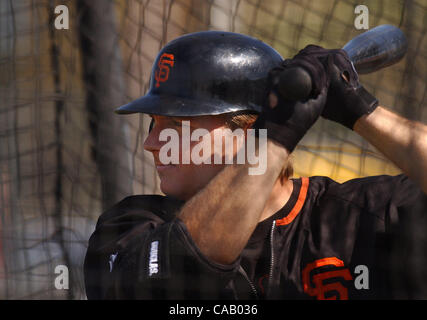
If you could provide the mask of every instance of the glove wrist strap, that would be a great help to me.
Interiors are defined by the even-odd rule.
[[[363,86],[360,86],[354,91],[355,95],[350,95],[349,107],[353,111],[351,116],[347,118],[347,121],[343,124],[352,130],[356,121],[363,116],[371,113],[378,107],[379,103],[378,99],[366,90]]]
[[[301,138],[301,135],[298,130],[293,129],[267,120],[261,114],[253,125],[253,129],[267,129],[267,138],[275,141],[279,143],[287,149],[290,154],[294,150]],[[259,130],[256,130],[256,136],[258,137]]]

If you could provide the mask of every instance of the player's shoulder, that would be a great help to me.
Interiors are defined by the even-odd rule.
[[[419,187],[410,179],[405,174],[395,175],[396,176],[386,175],[371,176],[353,179],[343,182],[338,182],[328,177],[318,176],[310,177],[310,190],[318,197],[324,199],[332,198],[353,203],[356,205],[374,207],[384,205],[391,202],[395,202],[398,204],[403,201],[410,201],[413,195],[419,192]]]
[[[108,220],[126,215],[129,219],[140,217],[149,217],[154,219],[157,217],[162,220],[167,221],[172,220],[179,209],[182,206],[183,202],[166,196],[151,194],[149,195],[132,195],[124,198],[102,213],[100,220]]]
[[[397,185],[412,185],[413,183],[407,176],[403,174],[393,176],[389,175],[384,175],[370,176],[358,178],[351,179],[343,182],[339,182],[328,177],[324,176],[310,176],[310,184],[315,187],[320,188],[326,188],[330,193],[337,192],[341,192],[345,190],[362,189],[377,189],[382,187],[393,188]]]
[[[173,198],[166,196],[154,194],[150,194],[146,195],[134,195],[128,196],[119,201],[115,206],[119,208],[132,209],[143,209],[157,212],[158,211],[167,211],[174,210],[177,206],[181,206],[182,202]]]

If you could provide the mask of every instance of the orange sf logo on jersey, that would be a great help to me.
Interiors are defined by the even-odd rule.
[[[156,88],[160,86],[160,82],[164,82],[168,80],[170,70],[171,69],[169,68],[174,66],[174,56],[173,54],[163,53],[160,57],[158,64],[157,63],[158,68],[155,73],[155,78],[156,82],[155,86]]]
[[[344,300],[348,300],[348,290],[337,278],[341,278],[347,281],[353,279],[348,268],[320,272],[322,267],[344,267],[343,261],[335,257],[331,257],[320,259],[306,265],[302,272],[303,291],[311,296],[315,296],[319,300],[334,300],[339,299]],[[335,292],[335,294],[327,298],[325,296],[325,292]],[[334,278],[338,281],[325,283],[325,280]]]

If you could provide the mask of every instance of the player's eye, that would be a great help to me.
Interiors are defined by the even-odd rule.
[[[180,131],[182,128],[182,126],[187,126],[192,127],[190,126],[189,125],[189,121],[183,122],[183,120],[182,119],[172,118],[165,118],[165,120],[160,120],[163,126],[165,126],[165,128],[172,128],[178,130],[180,133]],[[150,133],[156,124],[157,124],[155,118],[153,117],[151,117],[151,119],[148,132]]]
[[[181,130],[183,126],[185,126],[189,125],[181,119],[175,118],[170,118],[168,122],[168,123],[170,127],[175,129],[179,131]]]
[[[155,122],[154,118],[151,118],[151,121],[149,127],[149,132],[148,130],[149,134],[152,130],[155,124]]]
[[[177,126],[181,126],[181,124],[182,124],[180,120],[174,119],[171,120],[172,125]]]

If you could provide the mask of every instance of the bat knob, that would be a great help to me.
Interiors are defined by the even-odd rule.
[[[277,86],[278,92],[284,99],[293,101],[306,100],[309,96],[311,92],[312,88],[312,83],[311,78],[308,72],[304,69],[300,67],[293,67],[285,69],[280,75],[279,80]]]

